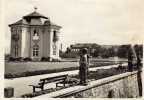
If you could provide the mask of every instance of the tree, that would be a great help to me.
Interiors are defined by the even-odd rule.
[[[101,46],[95,46],[94,49],[95,49],[93,53],[92,54],[93,57],[97,57],[100,56],[100,52]]]
[[[108,49],[107,54],[108,52],[108,57],[114,57],[115,55],[114,47],[112,47]]]
[[[119,56],[117,57],[123,58],[127,58],[128,52],[129,48],[130,50],[130,45],[121,45],[118,49],[117,55]]]
[[[71,51],[72,50],[68,47],[67,46],[66,53],[70,53]]]

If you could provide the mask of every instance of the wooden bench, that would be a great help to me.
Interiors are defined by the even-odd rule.
[[[63,75],[51,77],[40,79],[38,84],[36,85],[28,85],[33,87],[33,91],[34,93],[36,88],[40,88],[42,92],[43,89],[44,91],[44,85],[49,83],[56,82],[58,82],[56,84],[56,88],[60,86],[57,84],[63,84],[63,87],[65,87],[67,76],[68,78],[68,74],[64,74],[66,75]]]

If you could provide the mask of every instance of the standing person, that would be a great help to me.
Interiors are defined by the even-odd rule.
[[[80,64],[79,70],[80,84],[83,85],[87,85],[87,77],[88,73],[87,75],[88,69],[88,62],[89,64],[88,59],[88,55],[87,54],[88,50],[85,48],[86,49],[82,49],[81,51],[79,64]]]
[[[137,68],[140,72],[141,69],[141,65],[142,67],[141,61],[140,52],[138,52],[137,57]]]
[[[87,76],[89,73],[90,61],[91,56],[88,54],[87,55],[87,64],[88,62],[87,66],[88,64],[87,69]]]
[[[133,71],[133,56],[131,50],[129,50],[128,53],[128,71]]]

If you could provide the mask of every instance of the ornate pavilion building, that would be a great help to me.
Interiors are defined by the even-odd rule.
[[[59,31],[61,27],[51,22],[49,18],[37,12],[35,8],[35,11],[27,15],[22,17],[22,19],[14,23],[9,25],[11,29],[11,57],[18,58],[18,57],[27,58],[31,58],[34,60],[39,60],[43,57],[48,57],[51,59],[59,59]]]

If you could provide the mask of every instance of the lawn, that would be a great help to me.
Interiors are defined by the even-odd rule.
[[[69,68],[74,67],[78,67],[78,62],[6,62],[5,65],[5,74],[10,73],[12,74],[25,72],[30,71],[46,70],[52,70],[56,69],[59,70],[57,69]]]
[[[74,70],[78,69],[79,65],[78,60],[74,60],[76,61],[72,61],[56,62],[5,62],[5,78],[14,78],[23,77],[37,75],[46,74],[59,72],[66,71]],[[109,65],[116,64],[116,62],[111,60],[109,62],[109,59],[105,60],[107,59],[102,60],[104,59],[99,60],[101,59],[96,60],[98,59],[91,59],[90,63],[91,61],[90,67],[97,67]]]

